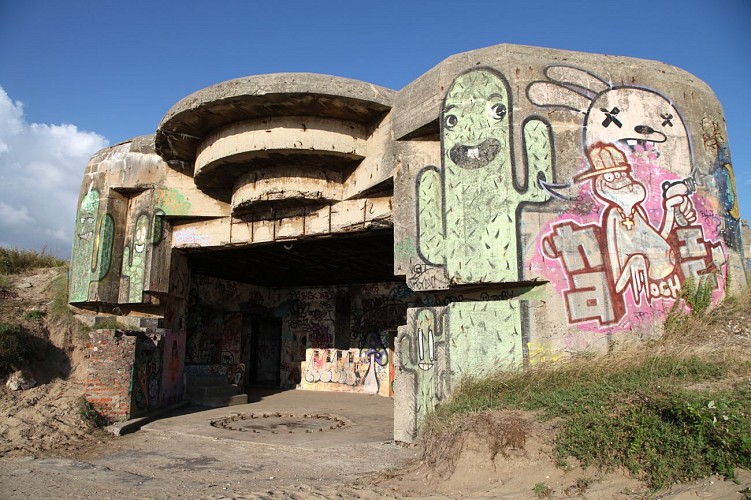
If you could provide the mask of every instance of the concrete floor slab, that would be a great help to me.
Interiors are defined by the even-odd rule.
[[[283,391],[264,389],[255,389],[248,394],[249,404],[209,409],[190,405],[143,427],[145,431],[197,436],[216,439],[243,441],[276,446],[285,446],[314,449],[393,441],[393,400],[382,396],[328,392],[295,390]],[[212,422],[229,422],[231,427],[239,428],[243,417],[250,421],[251,415],[260,421],[268,417],[267,425],[256,426],[258,432],[235,430],[212,425]],[[272,425],[272,420],[277,423],[286,416],[295,421],[308,418],[311,425],[298,429]],[[331,417],[331,426],[324,426],[322,416]],[[238,415],[237,424],[227,419]],[[344,425],[337,426],[340,421]]]

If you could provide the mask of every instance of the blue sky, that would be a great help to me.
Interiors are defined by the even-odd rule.
[[[39,249],[44,246],[61,256],[69,256],[78,188],[87,159],[97,148],[143,134],[153,133],[165,112],[180,99],[197,90],[234,77],[286,71],[323,73],[358,79],[394,89],[401,88],[450,55],[503,42],[659,60],[685,69],[710,85],[723,105],[743,218],[751,218],[751,99],[746,88],[751,80],[751,0],[587,1],[390,1],[188,1],[76,1],[0,0],[0,245]]]

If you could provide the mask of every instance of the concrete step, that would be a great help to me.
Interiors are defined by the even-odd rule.
[[[247,403],[247,394],[239,394],[240,390],[238,386],[224,383],[220,385],[187,385],[185,389],[185,396],[191,403],[205,406],[216,407]]]
[[[202,402],[195,404],[199,404],[213,408],[220,407],[247,404],[248,400],[247,394],[237,394],[227,397],[208,397],[202,400]]]

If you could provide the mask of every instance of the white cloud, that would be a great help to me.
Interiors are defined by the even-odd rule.
[[[28,213],[28,209],[25,207],[20,207],[20,209],[16,209],[6,203],[0,202],[0,227],[7,226],[19,226],[35,222],[34,220]]]
[[[37,250],[45,249],[62,257],[68,257],[71,249],[77,198],[85,166],[92,153],[108,145],[108,141],[96,133],[79,131],[75,125],[67,124],[60,125],[29,123],[24,118],[22,103],[12,100],[0,86],[0,240],[4,246]]]

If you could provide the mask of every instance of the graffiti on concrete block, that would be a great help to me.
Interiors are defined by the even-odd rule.
[[[423,417],[431,411],[447,396],[450,377],[445,340],[443,330],[443,308],[422,308],[408,310],[408,323],[412,330],[398,338],[400,358],[399,367],[401,374],[409,374],[414,380],[414,394],[410,395],[397,392],[395,397],[399,398],[412,399],[411,415],[404,416],[410,420],[409,426],[414,436]]]
[[[738,250],[742,248],[741,228],[740,217],[734,172],[730,160],[729,151],[726,144],[719,144],[718,153],[717,164],[712,174],[712,179],[718,192],[716,197],[720,200],[721,207],[718,211],[722,213],[723,228],[721,232],[728,247]]]
[[[245,364],[241,363],[234,364],[229,364],[227,370],[228,379],[228,383],[231,384],[241,386],[243,382],[244,378],[245,370]]]
[[[623,150],[629,150],[650,160],[652,167],[675,173],[679,178],[690,177],[693,171],[692,153],[688,130],[682,117],[669,98],[654,90],[631,85],[614,85],[593,73],[571,66],[555,65],[547,68],[545,74],[549,80],[534,82],[528,86],[527,94],[531,102],[539,106],[571,110],[583,116],[582,128],[585,151],[590,151],[598,144],[613,145]]]
[[[542,118],[528,117],[521,126],[526,172],[523,182],[517,178],[513,163],[512,113],[513,105],[509,86],[502,74],[487,68],[480,68],[458,75],[445,95],[440,117],[442,149],[442,167],[428,166],[419,172],[416,179],[417,253],[427,265],[443,267],[450,284],[517,281],[519,277],[519,252],[517,235],[518,213],[524,203],[545,203],[550,197],[545,184],[553,181],[553,145],[550,126]],[[435,287],[430,274],[421,279],[427,267],[422,264],[412,268],[407,281],[413,289],[422,290]]]
[[[496,371],[521,368],[524,358],[521,303],[517,301],[476,302],[456,302],[444,307],[418,308],[408,310],[408,329],[401,332],[398,339],[399,363],[398,367],[402,376],[407,376],[413,379],[414,394],[403,394],[397,391],[395,397],[411,403],[403,406],[411,409],[405,418],[409,420],[406,425],[415,434],[422,418],[436,407],[463,378]]]
[[[160,397],[161,391],[163,362],[163,345],[146,338],[138,338],[135,361],[133,368],[130,393],[135,407],[140,410],[150,410],[158,407],[161,403]]]
[[[84,302],[89,300],[89,288],[91,283],[103,279],[109,271],[111,263],[115,228],[113,217],[109,214],[100,215],[100,192],[92,187],[81,199],[76,219],[74,242],[70,275],[70,285],[69,298],[70,302]]]
[[[612,86],[591,73],[565,66],[552,66],[545,71],[549,81],[531,83],[527,94],[536,105],[571,109],[584,114],[583,132],[586,161],[584,169],[573,177],[575,193],[567,211],[540,232],[537,255],[532,264],[559,289],[563,295],[570,323],[587,323],[595,328],[619,324],[619,329],[628,329],[642,314],[661,312],[679,296],[682,283],[690,277],[698,279],[707,274],[722,274],[727,254],[718,240],[718,226],[712,223],[713,210],[697,184],[689,134],[681,115],[668,98],[653,90],[630,86]],[[550,259],[561,267],[550,266]]]
[[[387,386],[389,374],[386,360],[377,350],[352,348],[348,350],[326,349],[308,349],[303,388],[320,383],[329,385],[326,389],[347,392],[359,392],[371,394],[377,394],[381,385]]]
[[[182,400],[183,386],[183,369],[185,358],[185,333],[179,331],[175,332],[171,331],[167,331],[164,340],[162,371],[162,404],[172,404]]]
[[[126,292],[127,302],[134,303],[140,303],[143,299],[143,294],[146,263],[146,256],[149,233],[149,216],[143,213],[135,219],[132,241],[132,245],[128,246],[126,245],[123,251],[122,271],[121,275],[123,279],[127,284]]]
[[[198,247],[207,246],[210,244],[208,235],[201,234],[194,228],[184,228],[173,231],[173,237],[174,245],[178,247]]]

